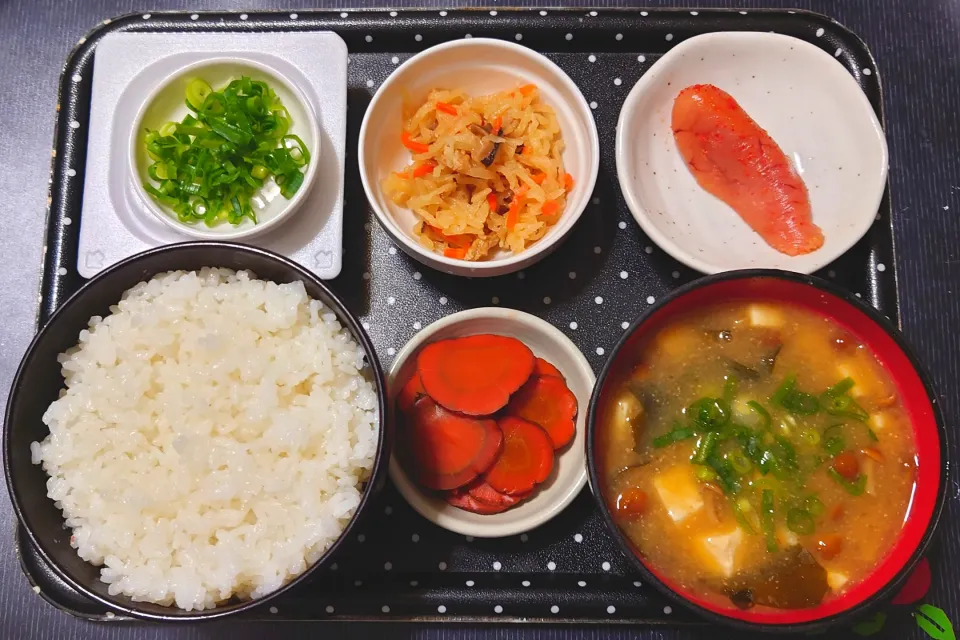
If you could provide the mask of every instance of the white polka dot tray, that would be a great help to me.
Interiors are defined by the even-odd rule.
[[[828,18],[800,11],[624,10],[598,9],[436,10],[426,11],[333,11],[140,14],[119,18],[92,31],[69,55],[62,79],[51,187],[51,203],[40,303],[41,324],[96,270],[76,269],[86,258],[78,229],[89,221],[83,186],[94,163],[89,150],[107,148],[91,134],[94,58],[110,39],[164,36],[168,55],[180,48],[196,51],[206,38],[247,36],[280,37],[304,60],[304,73],[335,63],[336,39],[326,48],[310,44],[319,32],[332,31],[347,45],[346,124],[324,109],[321,157],[344,162],[343,263],[330,285],[362,321],[386,370],[413,335],[437,319],[464,309],[493,306],[515,308],[541,317],[568,336],[597,372],[631,320],[665,294],[697,275],[656,247],[635,222],[619,190],[614,156],[616,124],[624,99],[643,74],[671,47],[696,35],[713,31],[772,31],[809,41],[836,58],[857,82],[880,117],[880,84],[873,57],[856,36]],[[522,44],[544,54],[567,73],[583,94],[596,122],[600,143],[600,175],[582,217],[560,248],[533,266],[501,277],[467,279],[426,268],[397,248],[367,206],[356,156],[361,122],[374,92],[399,65],[428,46],[470,37],[496,38]],[[587,488],[554,519],[521,535],[486,540],[437,527],[412,509],[389,484],[327,566],[309,583],[241,616],[258,619],[502,622],[690,623],[691,615],[672,608],[657,590],[638,580],[603,524]],[[898,312],[889,202],[885,196],[876,221],[863,239],[841,258],[817,272],[852,290],[896,321]],[[117,619],[58,580],[21,535],[17,546],[26,575],[43,598],[74,615],[96,620]],[[339,226],[340,184],[335,180],[326,211]],[[101,246],[120,241],[107,225],[99,231]],[[289,252],[310,269],[312,255]]]

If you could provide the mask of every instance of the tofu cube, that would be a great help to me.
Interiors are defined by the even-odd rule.
[[[880,432],[884,430],[889,426],[890,422],[889,418],[885,412],[877,412],[870,415],[868,419],[868,424],[871,429],[876,432]]]
[[[770,306],[759,304],[753,304],[748,307],[747,313],[749,324],[754,327],[777,328],[781,327],[784,323],[783,315],[780,310]]]
[[[704,562],[704,568],[711,568],[713,572],[728,578],[732,576],[736,567],[736,553],[743,539],[743,532],[739,527],[731,531],[712,535],[700,538],[697,547]]]
[[[828,570],[826,577],[828,585],[832,591],[838,591],[847,583],[849,579],[847,575],[842,573]]]
[[[654,478],[653,483],[658,496],[673,521],[679,523],[702,508],[704,503],[691,465],[678,465],[660,474]]]
[[[852,397],[862,397],[866,395],[868,391],[867,381],[864,380],[863,372],[853,362],[839,362],[836,367],[838,375],[838,381],[848,377],[853,379],[855,383],[854,387],[848,392]]]

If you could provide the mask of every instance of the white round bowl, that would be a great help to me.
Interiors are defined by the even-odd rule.
[[[619,182],[628,206],[645,233],[672,257],[705,274],[745,268],[773,268],[805,273],[816,271],[839,257],[861,238],[874,222],[887,179],[888,155],[884,133],[870,103],[850,73],[828,53],[805,41],[773,33],[721,32],[696,36],[679,44],[657,61],[632,89],[621,110],[616,133],[616,159]],[[681,89],[694,84],[714,84],[730,94],[757,123],[767,131],[793,163],[808,188],[814,222],[822,228],[826,242],[819,250],[794,258],[777,252],[747,225],[734,210],[699,186],[677,149],[671,129],[671,114],[674,101]]]
[[[256,61],[239,58],[214,58],[185,66],[167,77],[151,92],[139,110],[129,141],[129,169],[135,192],[144,208],[169,227],[187,236],[206,239],[233,240],[258,235],[278,225],[291,216],[305,199],[315,180],[320,154],[320,135],[317,116],[303,92],[288,77],[276,70]],[[188,224],[180,222],[172,210],[153,199],[143,188],[143,181],[149,181],[147,169],[151,162],[143,143],[145,128],[157,129],[169,121],[180,122],[189,111],[185,104],[185,90],[191,79],[199,77],[218,90],[242,75],[266,82],[275,92],[291,116],[290,133],[301,137],[312,157],[305,170],[303,184],[290,200],[285,199],[274,182],[268,179],[256,197],[263,206],[253,205],[258,218],[257,224],[246,218],[238,225],[223,223],[211,228],[202,223]]]
[[[403,384],[408,380],[416,366],[416,358],[421,348],[434,341],[463,336],[488,333],[514,337],[524,342],[536,356],[546,359],[560,370],[578,401],[575,440],[558,452],[553,471],[547,481],[538,487],[533,496],[517,506],[498,514],[478,515],[454,507],[424,491],[409,478],[395,456],[391,457],[389,471],[392,481],[411,506],[428,520],[444,528],[464,535],[491,538],[515,535],[528,531],[546,522],[562,511],[578,494],[586,482],[585,434],[587,409],[595,380],[593,370],[581,352],[562,332],[543,320],[526,313],[510,309],[491,307],[463,311],[446,317],[424,328],[409,341],[396,357],[388,375],[388,400],[393,403]]]
[[[578,87],[559,67],[544,56],[526,47],[501,40],[474,38],[448,42],[428,49],[414,56],[398,67],[374,95],[362,122],[359,146],[359,168],[366,195],[381,226],[406,253],[427,266],[452,274],[476,277],[504,275],[528,267],[553,251],[570,231],[586,207],[595,186],[599,165],[599,140],[592,112]],[[502,251],[485,261],[471,262],[446,257],[422,247],[411,231],[418,218],[414,213],[395,204],[382,191],[380,182],[392,172],[400,170],[410,162],[410,153],[400,142],[403,102],[423,99],[431,90],[442,87],[462,89],[472,96],[485,95],[529,83],[537,84],[545,102],[555,109],[565,144],[563,160],[566,169],[576,181],[560,219],[543,237],[518,254]]]

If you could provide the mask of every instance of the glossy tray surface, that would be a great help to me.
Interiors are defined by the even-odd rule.
[[[773,31],[811,41],[834,56],[852,73],[881,117],[880,81],[870,52],[856,36],[826,17],[798,11],[583,10],[498,10],[428,11],[325,11],[289,13],[154,13],[120,17],[90,33],[68,58],[62,78],[40,313],[41,324],[84,281],[75,271],[91,86],[89,77],[98,40],[110,32],[245,32],[334,30],[349,48],[347,142],[343,269],[330,284],[365,324],[386,369],[407,340],[430,322],[462,309],[495,304],[520,309],[545,318],[571,337],[597,372],[626,325],[658,297],[698,276],[662,252],[640,231],[620,195],[614,162],[614,130],[621,104],[638,78],[671,46],[700,33],[730,30]],[[591,204],[567,241],[553,254],[525,272],[497,278],[467,280],[429,270],[405,255],[377,225],[366,203],[355,156],[361,119],[374,91],[401,62],[428,46],[469,35],[516,40],[548,55],[578,84],[595,113],[601,144],[601,172]],[[389,485],[335,557],[336,563],[303,588],[245,616],[264,619],[367,620],[432,620],[684,624],[694,619],[632,576],[585,490],[558,518],[526,535],[498,540],[476,540],[442,530],[419,517]],[[889,201],[885,195],[873,228],[851,251],[819,273],[854,291],[897,323],[898,301]],[[59,581],[20,536],[21,565],[44,598],[75,615],[98,620],[115,619]]]

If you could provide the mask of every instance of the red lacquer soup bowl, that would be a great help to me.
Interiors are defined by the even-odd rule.
[[[848,292],[815,277],[774,270],[742,270],[704,277],[680,288],[641,315],[624,334],[600,374],[592,396],[588,414],[587,453],[590,482],[604,520],[635,569],[662,592],[711,621],[750,631],[813,632],[854,622],[868,610],[892,597],[922,556],[933,535],[943,507],[948,477],[947,436],[941,414],[928,377],[898,329],[889,320]],[[678,315],[712,304],[743,300],[801,305],[833,320],[871,350],[893,382],[912,425],[916,449],[916,484],[905,523],[892,547],[865,580],[815,607],[791,610],[762,607],[741,610],[724,598],[706,598],[687,590],[649,564],[615,524],[601,490],[597,415],[616,373],[626,363],[619,358]]]

